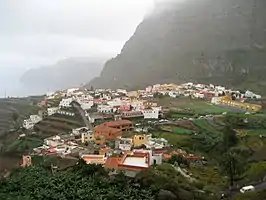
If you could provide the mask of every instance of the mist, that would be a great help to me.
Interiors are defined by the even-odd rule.
[[[19,79],[23,73],[29,69],[48,65],[52,65],[63,59],[71,57],[114,57],[120,52],[124,44],[134,32],[137,26],[151,8],[153,4],[153,0],[114,0],[110,1],[102,0],[74,0],[59,0],[55,1],[51,0],[28,0],[26,1],[15,0],[11,1],[0,1],[0,77],[5,85],[1,84],[0,89],[0,96],[6,93],[8,95],[24,95],[31,94],[32,91],[25,91],[20,88],[15,89],[19,83]],[[33,90],[33,93],[39,92]]]

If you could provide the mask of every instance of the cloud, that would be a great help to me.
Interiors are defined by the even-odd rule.
[[[120,51],[124,43],[133,33],[136,27],[141,21],[146,13],[153,4],[153,0],[70,0],[9,0],[7,1],[0,1],[0,68],[1,71],[1,66],[30,68],[53,63],[66,57],[72,57],[114,56]]]

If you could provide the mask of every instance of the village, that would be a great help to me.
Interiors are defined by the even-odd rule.
[[[261,98],[261,96],[250,91],[243,92],[231,90],[221,86],[187,83],[179,85],[173,84],[154,85],[138,91],[127,91],[123,89],[112,90],[110,89],[93,89],[89,90],[81,88],[74,88],[50,93],[46,94],[44,100],[39,103],[40,109],[39,113],[24,120],[23,128],[27,130],[27,134],[21,134],[18,139],[25,137],[28,134],[34,134],[39,131],[49,133],[50,136],[45,138],[42,145],[34,149],[27,155],[23,156],[23,161],[22,166],[26,166],[31,165],[31,156],[35,155],[42,156],[48,156],[55,155],[65,158],[82,159],[88,164],[99,164],[112,171],[123,170],[127,176],[134,177],[138,172],[146,169],[153,165],[161,164],[165,161],[169,160],[173,155],[177,155],[189,160],[192,163],[196,165],[203,165],[206,161],[203,155],[197,155],[192,152],[187,151],[180,146],[174,144],[167,138],[152,133],[159,127],[166,129],[171,129],[173,124],[188,124],[195,120],[205,119],[210,123],[212,123],[214,116],[226,115],[225,110],[241,112],[248,114],[261,110],[262,106],[257,103]],[[182,113],[176,120],[169,116],[169,112],[173,109],[171,105],[161,105],[159,100],[164,98],[173,99],[183,99],[184,101],[197,100],[201,103],[205,103],[218,109],[214,113],[210,112],[205,114],[195,113],[191,114],[190,108],[183,108]],[[65,120],[65,126],[62,132],[54,129],[53,126],[59,126],[59,122],[52,122],[48,120],[57,119]],[[73,122],[73,119],[80,119],[81,123]],[[190,134],[197,134],[195,130]],[[75,125],[75,128],[69,125]]]

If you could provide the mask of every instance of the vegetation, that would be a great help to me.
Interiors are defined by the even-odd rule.
[[[120,173],[109,178],[107,171],[99,165],[88,165],[83,162],[85,161],[79,161],[78,164],[65,171],[59,171],[54,174],[46,168],[39,166],[16,169],[11,175],[8,179],[2,181],[0,188],[0,198],[8,200],[24,199],[31,200],[52,199],[56,200],[69,199],[119,199],[123,200],[128,199],[136,200],[169,199],[169,193],[164,195],[162,191],[169,191],[175,197],[174,199],[186,200],[191,199],[200,200],[213,199],[215,198],[208,198],[209,195],[202,195],[199,191],[200,187],[199,185],[186,182],[172,166],[168,164],[159,165],[142,172],[134,179],[129,179]]]
[[[8,152],[19,153],[23,153],[32,151],[32,149],[41,146],[43,143],[43,141],[39,136],[35,135],[27,135],[29,136],[22,137],[19,139],[17,139],[11,143],[9,145],[5,146],[5,151]]]
[[[236,196],[233,200],[265,200],[266,198],[266,190],[261,190],[263,191],[259,191],[249,192],[244,194],[240,194]]]
[[[23,120],[28,117],[32,114],[36,114],[40,108],[37,106],[37,102],[41,100],[42,97],[28,97],[26,98],[14,98],[0,99],[0,136],[10,129],[17,128],[15,129],[19,128],[19,125],[22,124]]]
[[[207,120],[203,119],[196,119],[198,120],[194,120],[193,123],[197,126],[203,131],[215,134],[219,134],[222,133],[218,130],[217,129],[217,128],[211,125]]]

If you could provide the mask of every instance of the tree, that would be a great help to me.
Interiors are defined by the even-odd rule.
[[[116,184],[105,174],[98,173],[104,169],[100,166],[92,165],[87,165],[83,162],[79,162],[72,170],[60,171],[55,174],[51,174],[51,172],[40,167],[32,167],[20,168],[14,171],[8,179],[1,182],[0,193],[0,199],[11,200],[15,199],[30,200],[40,200],[51,199],[55,200],[72,199],[78,200],[87,199],[95,200],[102,199],[110,200],[115,199],[153,200],[154,196],[149,189],[145,190],[139,187],[135,187],[128,181],[122,179],[120,184]],[[24,184],[17,184],[22,183]]]
[[[238,137],[237,139],[236,133],[231,127],[227,125],[224,130],[223,133],[223,138],[224,152],[227,152],[230,148],[235,146],[238,142]]]
[[[230,187],[231,189],[234,185],[234,181],[243,175],[245,168],[244,169],[245,164],[242,158],[232,151],[228,151],[230,152],[225,153],[220,163],[221,168],[223,173],[227,176],[228,176],[229,180]]]
[[[178,155],[174,154],[176,155],[172,155],[170,159],[167,161],[171,164],[175,164],[176,163],[180,166],[182,164],[184,164],[184,160],[185,160],[183,156],[182,155]]]

